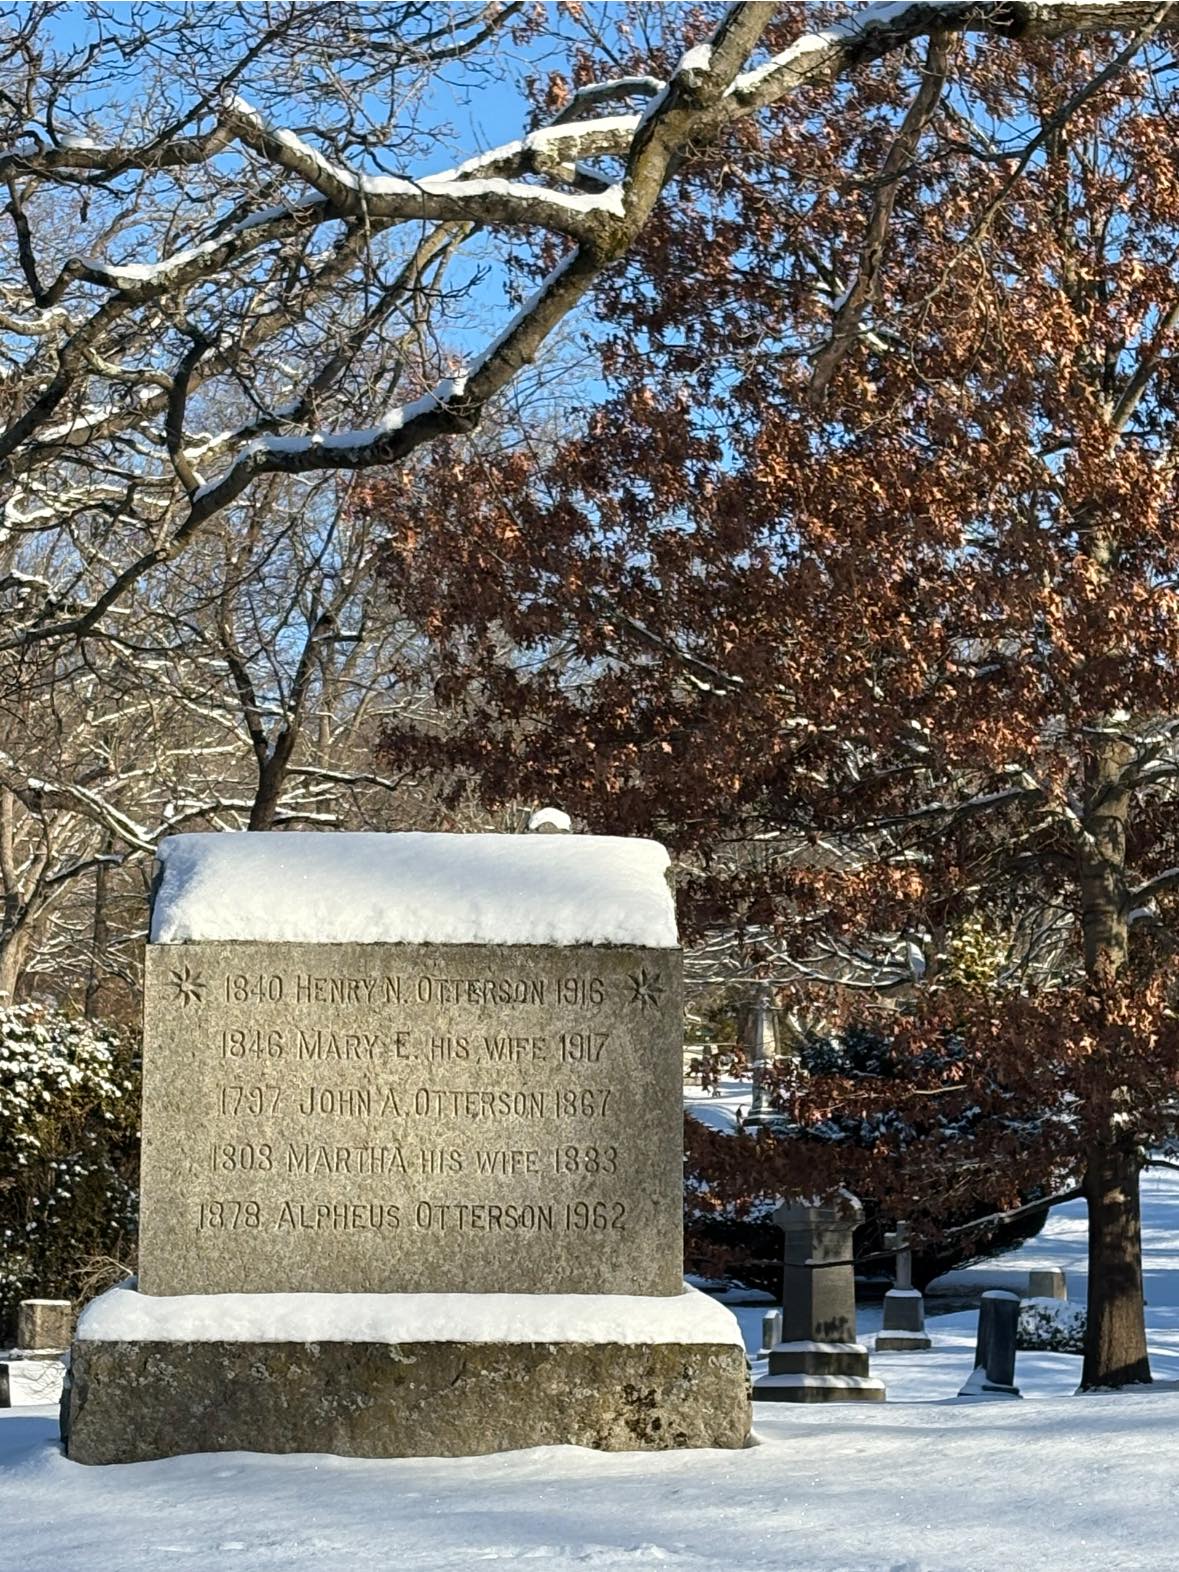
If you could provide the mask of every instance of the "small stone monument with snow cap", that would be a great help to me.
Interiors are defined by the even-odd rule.
[[[829,1204],[813,1199],[781,1204],[772,1217],[785,1236],[785,1255],[781,1341],[768,1351],[768,1373],[753,1385],[755,1401],[796,1402],[879,1401],[885,1398],[884,1382],[869,1375],[868,1350],[856,1341],[854,1269],[851,1263],[854,1231],[864,1215],[858,1198],[842,1189]]]
[[[551,1443],[617,1448],[744,1445],[749,1425],[746,1360],[734,1317],[682,1283],[681,974],[665,851],[651,841],[559,835],[290,834],[180,835],[161,844],[146,965],[139,1285],[112,1290],[85,1310],[74,1341],[67,1444],[70,1457],[95,1464],[212,1450],[323,1451],[359,1456],[460,1455]]]

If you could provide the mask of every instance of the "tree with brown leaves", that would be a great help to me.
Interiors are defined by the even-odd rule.
[[[1179,897],[1179,497],[1176,474],[1179,187],[1175,172],[1176,67],[1163,39],[1171,8],[1119,8],[1117,37],[1043,32],[1082,8],[1007,8],[1023,36],[980,36],[962,36],[963,11],[927,5],[919,35],[796,88],[668,165],[669,192],[594,292],[603,397],[552,456],[516,451],[497,466],[454,445],[418,474],[372,487],[368,504],[388,520],[390,593],[440,638],[438,689],[464,723],[445,740],[410,727],[389,732],[386,754],[478,782],[489,802],[514,794],[559,803],[595,827],[659,834],[680,854],[684,921],[698,933],[736,926],[765,947],[765,973],[784,987],[830,985],[892,1010],[896,1048],[915,1068],[901,1122],[922,1139],[882,1140],[855,1159],[855,1179],[912,1212],[948,1189],[999,1208],[1017,1205],[1032,1177],[1082,1187],[1090,1212],[1089,1328],[1083,1385],[1115,1387],[1149,1379],[1142,1311],[1138,1186],[1144,1143],[1167,1135],[1179,1100],[1174,921]],[[814,1080],[782,1095],[800,1125],[840,1107],[886,1108],[897,1087]],[[997,957],[984,983],[955,973],[954,945],[982,930]],[[813,964],[820,952],[852,958],[842,969]]]
[[[19,568],[22,542],[48,529],[70,549],[46,592],[9,609],[0,649],[100,633],[136,583],[188,550],[204,532],[233,527],[233,504],[258,477],[400,466],[418,449],[475,425],[587,296],[627,256],[641,260],[662,235],[666,188],[690,168],[709,181],[783,109],[813,124],[816,156],[843,137],[841,98],[879,60],[896,63],[918,40],[929,39],[930,72],[899,132],[855,284],[837,312],[822,381],[861,328],[888,219],[889,189],[931,109],[948,38],[995,39],[1006,57],[1015,38],[1067,42],[1112,24],[1141,41],[1174,25],[1169,5],[1035,0],[838,7],[818,32],[816,8],[746,0],[717,10],[638,7],[639,29],[616,26],[612,44],[592,22],[580,27],[576,80],[550,92],[528,135],[456,163],[437,97],[452,72],[469,88],[504,83],[503,40],[525,51],[549,26],[545,6],[374,6],[284,2],[263,13],[241,4],[160,12],[138,5],[88,14],[74,30],[53,6],[0,5],[0,172],[7,187],[0,300],[0,463],[6,567]],[[524,306],[461,358],[437,338],[438,325],[451,325],[491,239],[509,297],[541,277]],[[812,155],[775,168],[773,184],[791,187]],[[627,38],[638,38],[637,58],[618,69]]]

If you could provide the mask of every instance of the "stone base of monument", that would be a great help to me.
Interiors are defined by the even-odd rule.
[[[814,1341],[781,1342],[769,1351],[768,1374],[754,1383],[752,1393],[754,1401],[794,1402],[799,1403],[884,1401],[886,1393],[884,1382],[869,1375],[868,1350],[859,1343],[829,1343]]]
[[[899,1330],[881,1331],[875,1338],[875,1348],[877,1352],[913,1352],[929,1350],[933,1344],[927,1333]]]
[[[612,1451],[743,1447],[750,1432],[748,1369],[739,1329],[730,1311],[692,1290],[666,1300],[635,1296],[399,1295],[231,1295],[154,1298],[120,1287],[96,1301],[84,1312],[73,1349],[70,1390],[63,1406],[63,1436],[70,1459],[93,1464],[140,1461],[188,1453],[242,1450],[277,1453],[316,1452],[358,1457],[464,1456],[537,1446],[574,1444]]]

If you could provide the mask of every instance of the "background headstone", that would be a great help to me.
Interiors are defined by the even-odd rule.
[[[1027,1296],[1032,1299],[1048,1299],[1067,1300],[1067,1286],[1065,1273],[1061,1268],[1030,1269]]]
[[[912,1285],[912,1257],[908,1224],[899,1221],[895,1230],[885,1236],[885,1245],[896,1250],[895,1284],[884,1296],[882,1312],[882,1328],[875,1341],[877,1351],[904,1352],[922,1351],[931,1347],[931,1341],[925,1330],[923,1295]]]
[[[854,1232],[863,1215],[859,1199],[842,1190],[831,1204],[795,1202],[780,1204],[772,1218],[784,1235],[784,1273],[781,1341],[769,1351],[768,1374],[754,1383],[754,1400],[803,1402],[878,1401],[885,1397],[884,1383],[869,1375],[867,1349],[855,1341],[855,1291],[852,1255]]]
[[[68,1349],[72,1337],[74,1320],[73,1304],[68,1300],[31,1299],[21,1301],[18,1307],[17,1346],[26,1353],[42,1351],[56,1353]]]
[[[1018,1295],[1004,1290],[988,1290],[981,1295],[974,1370],[960,1391],[960,1396],[1003,1398],[1019,1398],[1021,1394],[1014,1383],[1020,1301]]]
[[[765,1356],[781,1339],[782,1331],[782,1309],[776,1308],[764,1313],[762,1320],[761,1346],[760,1353]]]
[[[741,1026],[741,1042],[749,1064],[752,1081],[752,1094],[750,1110],[741,1123],[745,1126],[757,1126],[775,1118],[768,1106],[766,1075],[773,1070],[777,1055],[777,1026],[771,986],[759,982],[752,1001],[744,1011]]]

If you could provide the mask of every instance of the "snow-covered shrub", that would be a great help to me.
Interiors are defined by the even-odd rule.
[[[138,1078],[131,1044],[107,1028],[32,1004],[0,1007],[0,1336],[11,1337],[13,1312],[20,1299],[28,1297],[76,1297],[82,1269],[99,1257],[125,1258],[134,1234],[138,1145]]]
[[[1086,1308],[1083,1304],[1050,1298],[1032,1298],[1021,1302],[1017,1332],[1017,1348],[1021,1350],[1059,1352],[1082,1355],[1087,1321]]]

